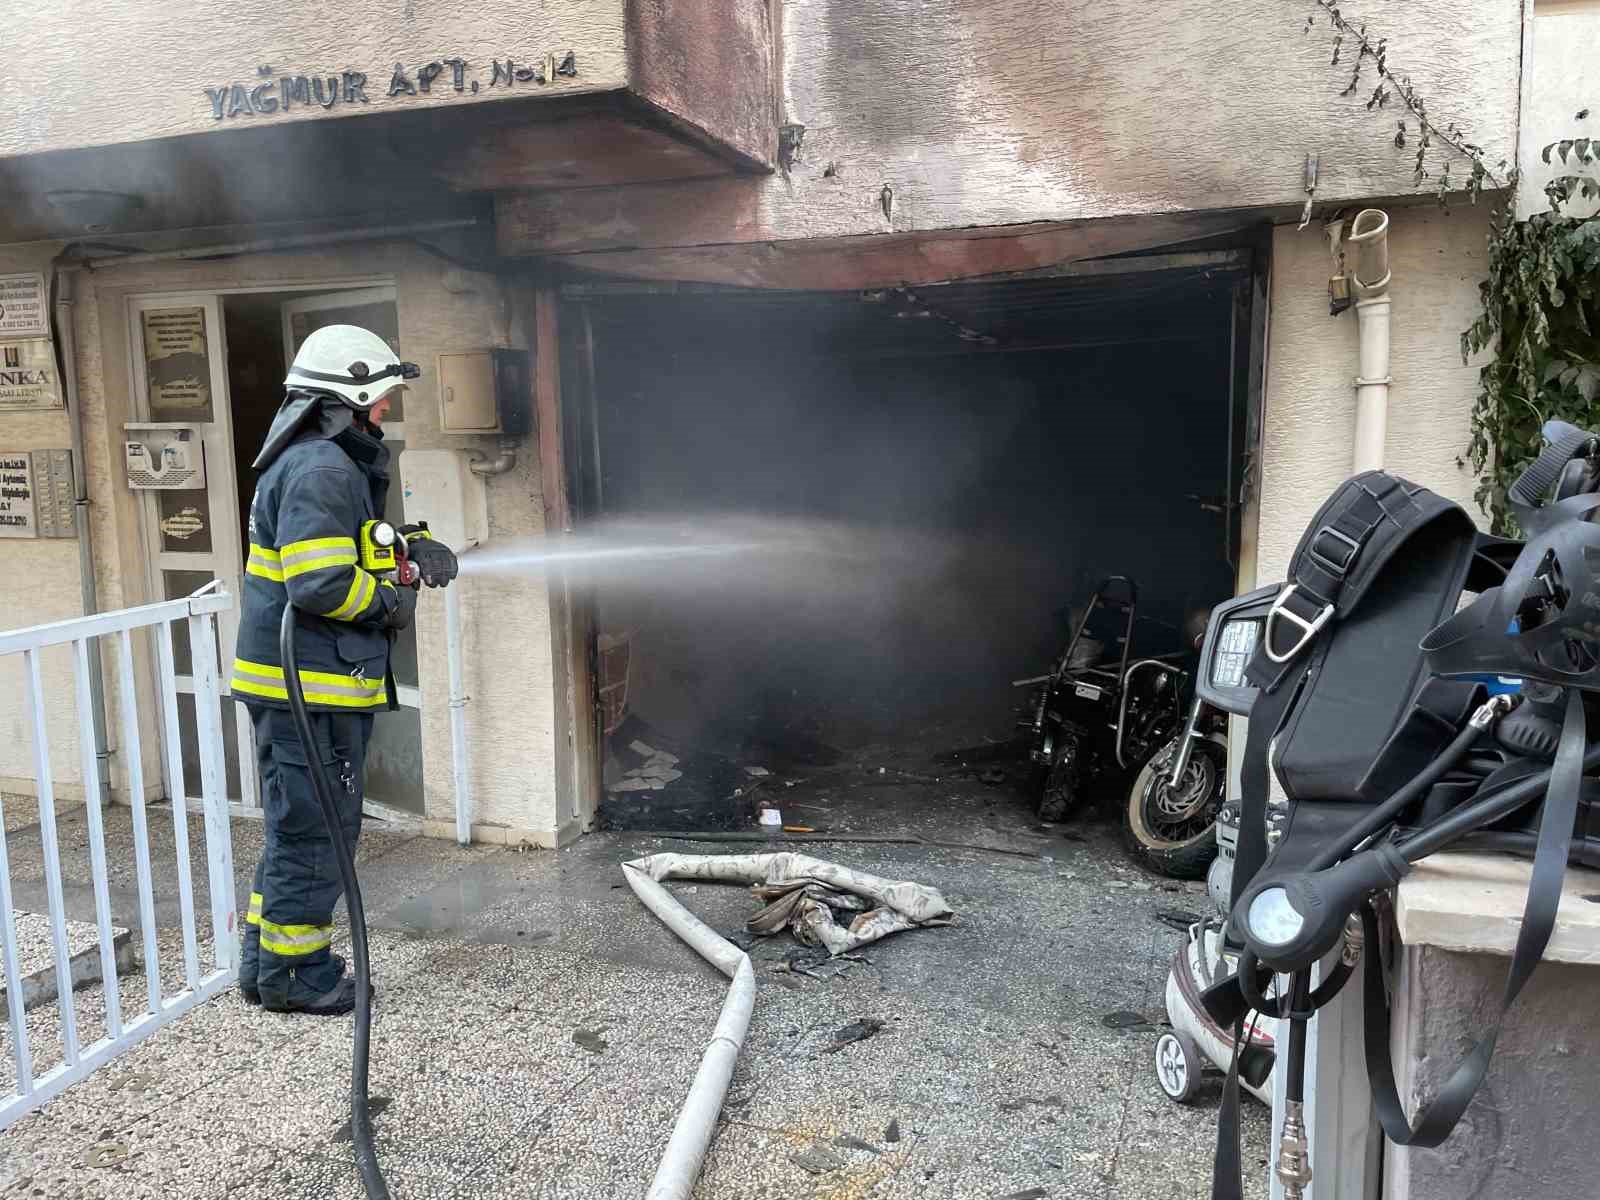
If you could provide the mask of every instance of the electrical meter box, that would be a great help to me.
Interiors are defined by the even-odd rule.
[[[204,448],[198,425],[186,423],[125,424],[125,462],[129,487],[136,490],[202,490],[207,486]]]
[[[530,354],[521,350],[498,348],[475,351],[443,353],[437,359],[440,394],[440,429],[446,434],[498,434],[521,436],[531,431]]]

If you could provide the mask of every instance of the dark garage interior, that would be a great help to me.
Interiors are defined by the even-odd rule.
[[[752,828],[751,783],[835,771],[938,772],[955,751],[1011,743],[1030,692],[1011,683],[1046,672],[1070,632],[1069,615],[1106,575],[1129,575],[1139,587],[1134,657],[1181,651],[1184,615],[1233,594],[1246,428],[1249,255],[1232,252],[1102,262],[1054,276],[844,293],[780,292],[603,282],[568,284],[562,318],[567,469],[579,527],[660,523],[691,542],[700,530],[756,549],[596,575],[591,581],[606,760],[602,823],[629,828]],[[1028,804],[1026,767],[997,750],[1010,803]],[[672,759],[654,778],[630,781],[650,752]]]

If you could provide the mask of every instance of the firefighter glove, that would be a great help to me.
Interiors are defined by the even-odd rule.
[[[384,592],[393,594],[394,604],[389,608],[386,623],[387,627],[394,630],[403,630],[411,625],[417,602],[417,592],[415,586],[397,586],[385,583]]]
[[[455,555],[447,546],[433,538],[425,524],[403,526],[400,531],[407,541],[407,555],[411,562],[417,567],[421,582],[432,588],[444,587],[455,578],[458,572],[458,563]]]

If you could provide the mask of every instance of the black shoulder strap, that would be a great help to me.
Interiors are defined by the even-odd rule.
[[[1368,471],[1352,477],[1335,490],[1309,524],[1290,561],[1287,583],[1269,613],[1262,641],[1246,672],[1253,683],[1264,690],[1276,690],[1292,671],[1296,662],[1331,622],[1346,618],[1359,604],[1380,572],[1415,532],[1438,518],[1454,519],[1461,525],[1463,537],[1476,534],[1470,518],[1458,505],[1421,486],[1383,471]]]
[[[1246,669],[1246,676],[1261,690],[1251,711],[1242,767],[1241,823],[1230,898],[1235,902],[1266,860],[1266,815],[1270,786],[1268,751],[1300,689],[1287,683],[1303,678],[1307,664],[1331,636],[1331,626],[1352,613],[1384,567],[1417,531],[1439,519],[1457,520],[1465,537],[1476,533],[1470,517],[1458,505],[1415,483],[1380,470],[1354,475],[1337,488],[1313,518],[1291,558],[1289,578],[1270,609],[1257,649]]]
[[[1268,852],[1266,819],[1271,786],[1268,758],[1269,749],[1298,693],[1298,687],[1281,687],[1258,694],[1250,713],[1241,768],[1241,817],[1231,881],[1230,912],[1266,860]]]

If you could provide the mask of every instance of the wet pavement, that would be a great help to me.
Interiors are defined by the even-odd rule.
[[[1204,907],[1199,887],[1160,880],[1129,863],[1109,825],[1036,826],[1016,791],[871,756],[768,783],[786,818],[843,836],[895,836],[990,848],[819,841],[805,851],[864,871],[936,885],[959,914],[955,926],[901,933],[866,949],[863,961],[796,974],[788,934],[750,945],[759,984],[753,1021],[699,1186],[698,1200],[1206,1197],[1220,1081],[1211,1078],[1193,1108],[1174,1105],[1155,1086],[1150,1028],[1110,1029],[1102,1018],[1123,1011],[1161,1019],[1165,972],[1181,936],[1155,918],[1163,909]],[[378,990],[371,1074],[380,1156],[395,1198],[537,1197],[606,1200],[643,1196],[723,999],[725,982],[642,907],[622,881],[618,862],[661,849],[710,853],[762,849],[607,831],[558,853],[469,847],[382,832],[368,823],[359,849]],[[347,1134],[351,1022],[263,1014],[230,992],[184,1016],[0,1135],[0,1194],[64,1200],[80,1197],[361,1197]],[[183,968],[170,817],[153,814],[161,980],[170,996]],[[739,886],[667,885],[711,926],[739,939],[755,903]],[[114,808],[107,815],[115,917],[136,927],[129,814]],[[40,875],[37,831],[25,820],[27,801],[6,800],[12,872],[20,882]],[[64,814],[60,825],[70,908],[88,897],[85,822]],[[1245,1101],[1247,1195],[1265,1196],[1267,1110]],[[52,1004],[28,1014],[35,1060],[59,1060],[59,1014]],[[234,821],[235,878],[242,901],[260,841],[259,825]],[[97,986],[74,995],[80,1037],[103,1031],[104,995]],[[138,972],[119,981],[125,1016],[145,1002],[147,978]],[[883,1023],[873,1036],[836,1048],[838,1030],[866,1017]],[[196,868],[196,907],[208,912],[203,867]],[[9,1044],[0,1056],[0,1088],[12,1082]],[[199,823],[191,822],[192,855],[202,865]]]

